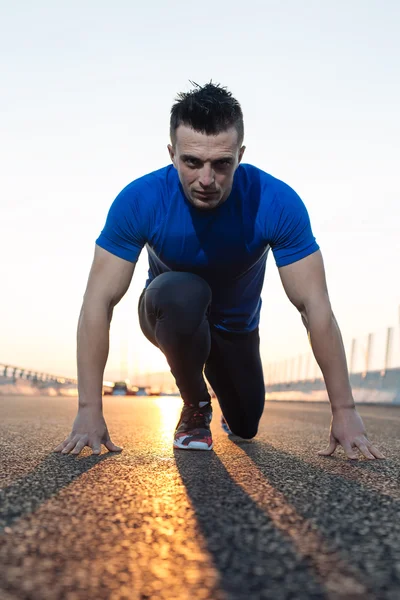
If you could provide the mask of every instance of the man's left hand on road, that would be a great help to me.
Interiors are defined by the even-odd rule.
[[[346,408],[336,409],[332,416],[329,447],[317,453],[322,456],[329,456],[333,454],[339,444],[342,446],[346,454],[349,459],[356,459],[360,457],[359,452],[363,456],[370,460],[378,459],[384,459],[385,457],[369,440],[362,420],[355,408],[347,407]]]

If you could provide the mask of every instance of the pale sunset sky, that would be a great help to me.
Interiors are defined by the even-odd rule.
[[[0,295],[0,362],[75,377],[76,325],[97,238],[114,197],[133,179],[169,164],[167,150],[170,109],[178,92],[191,89],[190,80],[200,83],[212,80],[226,86],[241,103],[245,120],[245,160],[285,181],[297,191],[308,208],[314,233],[324,255],[331,300],[345,340],[397,324],[400,299],[400,2],[396,0],[270,0],[239,2],[160,2],[72,0],[59,2],[22,0],[0,3],[1,92],[0,97],[1,128]],[[167,369],[164,357],[143,337],[138,325],[137,300],[146,280],[147,252],[143,249],[129,293],[115,309],[106,379]],[[264,287],[261,323],[262,355],[265,364],[307,351],[307,341],[299,316],[284,295],[271,253]]]

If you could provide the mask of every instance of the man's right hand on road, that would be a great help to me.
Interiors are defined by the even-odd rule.
[[[105,421],[101,410],[87,407],[80,407],[74,422],[71,434],[53,450],[65,454],[69,453],[77,455],[86,445],[93,449],[93,454],[100,454],[101,450],[101,444],[104,444],[109,451],[114,452],[122,451],[122,448],[117,446],[111,441]]]

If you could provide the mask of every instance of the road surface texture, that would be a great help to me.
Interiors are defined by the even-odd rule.
[[[340,450],[333,458],[317,457],[316,451],[327,444],[330,413],[328,405],[299,403],[267,403],[259,434],[252,442],[228,437],[219,427],[219,410],[215,407],[213,426],[215,444],[212,452],[172,450],[172,435],[180,409],[179,398],[106,397],[105,414],[112,440],[125,448],[122,453],[93,456],[87,447],[79,457],[52,453],[52,449],[69,433],[76,411],[77,399],[41,397],[1,397],[0,404],[1,509],[0,526],[0,599],[5,600],[120,600],[186,600],[381,599],[400,600],[400,408],[367,406],[359,408],[370,436],[387,455],[387,461],[348,461]]]

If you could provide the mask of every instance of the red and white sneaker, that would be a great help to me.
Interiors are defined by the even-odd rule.
[[[185,405],[182,410],[180,418],[176,428],[173,445],[176,448],[194,450],[211,450],[213,447],[213,442],[210,427],[212,416],[212,408],[210,403],[203,407],[192,407]]]

